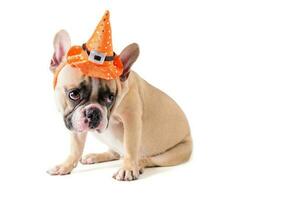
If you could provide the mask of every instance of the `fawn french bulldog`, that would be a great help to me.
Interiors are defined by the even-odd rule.
[[[72,48],[70,38],[67,32],[63,30],[56,34],[54,41],[54,53],[51,62],[51,69],[56,75],[54,88],[57,105],[60,112],[62,113],[65,125],[71,132],[71,149],[70,154],[64,162],[49,170],[48,173],[52,175],[62,175],[69,174],[76,166],[79,161],[83,164],[89,164],[117,160],[122,158],[123,162],[121,168],[112,176],[117,180],[128,181],[137,179],[145,167],[170,166],[181,164],[189,159],[192,151],[192,141],[189,126],[186,118],[183,112],[177,104],[167,95],[147,82],[131,69],[139,55],[139,49],[138,45],[134,43],[127,46],[117,57],[120,59],[122,68],[119,76],[108,78],[101,78],[87,74],[84,69],[75,66],[67,57]],[[94,153],[82,156],[85,142],[87,136],[87,132],[93,132],[103,142],[109,147],[109,151],[101,153]],[[88,55],[87,60],[91,57],[100,59],[101,51],[99,55],[93,48],[88,41],[87,46]],[[105,56],[103,62],[111,62],[114,57]]]

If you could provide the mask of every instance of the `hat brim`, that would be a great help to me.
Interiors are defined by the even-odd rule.
[[[102,64],[95,63],[88,60],[88,56],[86,52],[84,51],[82,47],[78,46],[74,46],[68,51],[67,58],[68,63],[75,67],[79,68],[83,74],[87,76],[109,80],[118,78],[122,73],[123,71],[123,66],[119,56],[115,56],[114,60],[112,61],[106,61]]]

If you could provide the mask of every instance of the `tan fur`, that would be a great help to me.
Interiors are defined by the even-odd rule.
[[[171,98],[161,91],[149,84],[132,70],[126,81],[122,82],[118,79],[110,81],[103,81],[99,84],[106,84],[112,88],[116,87],[118,94],[109,122],[108,133],[101,133],[106,137],[110,136],[123,145],[123,152],[118,152],[110,143],[109,147],[111,151],[100,154],[89,154],[81,158],[87,133],[82,133],[72,134],[71,153],[66,161],[55,169],[51,170],[51,174],[68,174],[76,165],[77,161],[81,159],[82,164],[89,164],[119,159],[123,155],[123,163],[121,168],[113,177],[118,180],[132,180],[137,179],[140,173],[145,167],[164,166],[170,166],[182,163],[189,159],[192,151],[192,141],[189,126],[185,115],[176,103]],[[56,91],[57,100],[61,105],[63,112],[66,110],[66,101],[62,91],[64,87],[70,87],[77,86],[85,77],[76,69],[70,66],[65,66],[60,73]]]

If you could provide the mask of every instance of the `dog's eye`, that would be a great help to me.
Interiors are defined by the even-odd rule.
[[[107,103],[112,103],[114,99],[114,95],[112,94],[108,94],[104,96],[104,101]]]
[[[71,100],[75,101],[80,100],[80,90],[79,89],[75,89],[75,90],[70,91],[68,95]]]

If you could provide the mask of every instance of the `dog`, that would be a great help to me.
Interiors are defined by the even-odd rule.
[[[79,161],[83,164],[91,164],[116,160],[123,158],[122,166],[113,176],[114,179],[122,181],[130,181],[138,179],[139,175],[143,173],[144,168],[150,167],[169,166],[177,165],[188,161],[192,152],[192,140],[189,125],[184,113],[174,100],[163,92],[148,83],[135,72],[131,68],[139,56],[139,46],[135,43],[129,45],[119,54],[123,67],[122,73],[119,77],[109,80],[84,75],[79,69],[74,67],[68,63],[65,57],[71,46],[71,41],[69,35],[65,30],[61,30],[55,35],[54,42],[54,52],[50,68],[54,73],[60,67],[54,91],[58,109],[62,113],[65,125],[71,132],[71,147],[70,154],[64,162],[48,170],[48,173],[52,175],[65,175],[70,173],[77,165]],[[94,153],[82,156],[85,143],[88,132],[94,132],[95,136],[109,147],[109,151],[101,153]]]

